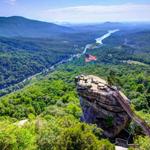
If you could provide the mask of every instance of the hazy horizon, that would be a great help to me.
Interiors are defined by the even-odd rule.
[[[31,20],[36,21],[38,21],[48,23],[52,23],[60,25],[67,25],[65,26],[69,25],[67,26],[72,25],[82,25],[80,26],[85,25],[97,25],[95,24],[99,25],[97,24],[110,23],[119,23],[122,24],[120,23],[125,24],[123,23],[129,24],[127,23],[132,24],[149,24],[150,22],[150,21],[117,21],[119,22],[113,21],[111,21],[107,20],[109,21],[95,22],[64,22],[54,21],[56,22],[41,20],[42,19],[31,18],[23,16],[0,16],[0,18],[7,18],[16,17],[20,17]]]
[[[45,0],[44,2],[37,0],[38,1],[32,0],[2,0],[0,4],[0,16],[6,16],[4,17],[15,16],[22,16],[26,18],[43,21],[49,22],[60,23],[64,23],[83,24],[92,23],[113,22],[150,22],[150,2],[147,0],[137,0],[139,1],[131,0],[132,1],[126,0],[119,1],[117,0],[110,0],[101,2],[97,0],[94,1],[90,0],[80,0],[76,1],[70,0],[63,0],[52,2],[54,1]]]

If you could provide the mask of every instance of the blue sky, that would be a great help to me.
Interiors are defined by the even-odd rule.
[[[150,21],[150,0],[0,0],[0,16],[22,16],[35,19],[51,22],[71,22],[76,23],[83,22],[83,23],[92,22],[117,21],[129,21],[127,22],[134,21]]]

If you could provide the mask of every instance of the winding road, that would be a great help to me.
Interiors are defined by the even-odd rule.
[[[37,76],[47,72],[54,71],[56,67],[60,65],[71,61],[76,58],[79,58],[84,55],[87,51],[87,49],[91,47],[96,44],[102,45],[103,44],[103,40],[109,37],[116,32],[120,31],[118,30],[120,29],[113,29],[115,30],[110,30],[105,34],[100,37],[95,39],[95,43],[90,44],[86,44],[84,49],[82,53],[75,54],[70,56],[68,59],[64,59],[56,63],[49,68],[45,69],[44,70],[29,77],[18,83],[12,86],[14,86],[19,84],[23,84],[27,81],[31,80],[35,77],[37,77]],[[10,88],[8,87],[6,88],[0,89],[0,91],[4,91]],[[13,92],[17,91],[15,90],[13,91],[11,92]]]

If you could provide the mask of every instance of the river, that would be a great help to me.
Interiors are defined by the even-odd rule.
[[[50,67],[50,69],[54,69],[55,67],[56,66],[57,66],[64,63],[72,61],[74,58],[79,58],[84,55],[87,51],[87,49],[91,48],[91,46],[92,48],[94,44],[95,46],[95,43],[91,43],[93,44],[86,44],[86,45],[82,53],[75,54],[70,56],[70,58],[66,59],[63,60]],[[115,29],[113,30],[109,30],[107,33],[100,37],[95,39],[96,43],[97,44],[100,45],[104,44],[103,43],[103,40],[109,37],[114,33],[119,31],[119,29]]]
[[[96,43],[99,44],[103,44],[103,40],[107,38],[113,34],[114,33],[119,31],[119,29],[114,29],[116,30],[109,30],[108,33],[107,33],[99,38],[96,39]]]
[[[44,73],[52,71],[58,66],[65,63],[69,62],[76,58],[79,58],[84,55],[87,51],[87,49],[91,48],[96,44],[101,45],[103,44],[103,40],[109,37],[114,33],[119,31],[119,29],[115,29],[113,30],[109,30],[107,33],[100,37],[95,39],[95,43],[90,44],[86,44],[84,49],[82,53],[75,54],[70,56],[68,59],[64,59],[56,63],[49,68],[45,69],[42,71],[29,77],[25,79],[19,83],[16,84],[26,83],[24,82],[28,81],[41,74]],[[0,89],[1,90],[6,90],[10,87],[6,87],[8,88]]]

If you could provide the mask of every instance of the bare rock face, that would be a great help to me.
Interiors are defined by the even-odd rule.
[[[116,136],[118,134],[129,124],[130,120],[130,118],[126,112],[121,106],[114,94],[117,90],[109,85],[106,81],[98,77],[91,75],[86,76],[82,75],[77,77],[76,77],[75,81],[77,86],[77,91],[80,98],[80,103],[82,108],[83,114],[81,120],[85,122],[93,124],[97,124],[98,127],[102,128],[106,137],[112,138]]]

